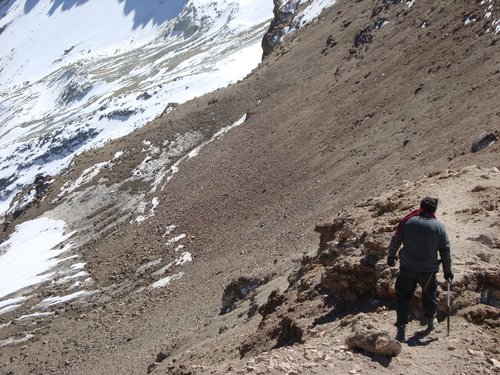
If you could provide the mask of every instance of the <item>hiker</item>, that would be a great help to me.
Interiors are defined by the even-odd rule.
[[[450,283],[453,279],[451,268],[450,246],[445,226],[437,220],[435,214],[439,199],[427,197],[421,201],[420,208],[407,215],[399,224],[394,235],[391,240],[388,250],[387,264],[391,267],[395,266],[397,259],[396,255],[402,243],[404,245],[399,253],[400,263],[400,268],[395,287],[396,291],[397,329],[397,338],[400,342],[405,340],[405,327],[408,321],[410,307],[409,303],[419,283],[422,289],[422,299],[423,311],[427,321],[427,332],[433,331],[437,323],[436,315],[437,305],[436,291],[437,287],[436,274],[439,269],[439,263],[442,262],[445,279]],[[438,251],[442,260],[438,260]]]

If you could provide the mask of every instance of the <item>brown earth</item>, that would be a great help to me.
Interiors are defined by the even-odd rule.
[[[78,158],[69,170],[51,185],[44,200],[11,223],[6,234],[19,222],[45,214],[65,219],[82,234],[76,240],[97,292],[87,303],[70,303],[58,308],[55,315],[33,321],[15,322],[0,330],[0,341],[32,332],[34,338],[22,344],[1,347],[0,374],[102,374],[187,373],[329,373],[333,371],[357,373],[486,373],[498,372],[498,307],[477,303],[485,289],[498,291],[498,237],[499,173],[498,142],[476,153],[471,152],[472,143],[485,132],[500,132],[498,101],[500,55],[495,35],[487,31],[488,18],[464,26],[464,17],[471,12],[482,16],[485,7],[478,3],[416,1],[410,9],[406,3],[363,1],[339,1],[314,24],[289,36],[248,78],[228,88],[191,101],[126,137]],[[440,197],[440,216],[450,231],[457,277],[453,327],[449,339],[442,328],[416,345],[403,344],[402,351],[395,359],[374,356],[342,346],[357,320],[367,318],[372,326],[393,334],[394,313],[391,303],[391,282],[397,270],[367,271],[359,265],[369,249],[383,265],[383,246],[396,222],[426,194]],[[144,139],[166,150],[178,136],[187,134],[184,153],[248,113],[245,123],[203,147],[198,156],[179,163],[179,172],[161,189],[164,181],[151,192],[151,181],[129,178],[144,158]],[[187,234],[180,242],[194,259],[182,267],[183,276],[162,289],[147,288],[156,278],[135,272],[142,266],[161,257],[162,267],[179,255],[166,244],[165,227],[177,225],[171,236]],[[336,236],[335,218],[354,218],[352,234],[346,231],[342,245],[366,231],[368,235],[354,252],[342,255],[344,248],[319,246],[314,227],[320,222]],[[76,179],[84,169],[111,158],[119,150],[126,151],[120,162],[68,196],[54,201],[64,183]],[[258,287],[228,313],[220,316],[225,288],[240,278],[247,278],[249,287]],[[141,224],[130,223],[140,202],[149,202],[157,196],[160,203],[154,215]],[[153,176],[177,161],[182,153],[171,152],[167,158],[150,162]],[[37,300],[62,291],[48,284],[37,296]],[[373,26],[381,18],[391,22],[376,31]],[[0,325],[10,323],[10,314],[0,316]],[[500,17],[498,5],[494,3],[492,20]],[[342,278],[343,273],[364,276]]]

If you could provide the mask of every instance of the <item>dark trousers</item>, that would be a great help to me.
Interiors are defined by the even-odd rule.
[[[432,318],[436,315],[437,304],[436,291],[437,287],[436,276],[436,272],[416,272],[401,268],[397,278],[395,287],[396,293],[396,300],[397,320],[396,325],[407,325],[410,311],[410,300],[414,294],[418,283],[422,289],[422,299],[423,311],[426,318]]]

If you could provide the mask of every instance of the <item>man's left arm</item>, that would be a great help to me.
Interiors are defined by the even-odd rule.
[[[388,251],[387,264],[391,267],[395,266],[397,258],[397,253],[401,245],[403,240],[401,232],[396,232],[391,239],[388,249]]]

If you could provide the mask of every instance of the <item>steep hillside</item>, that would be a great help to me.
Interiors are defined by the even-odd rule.
[[[55,177],[34,205],[9,217],[4,227],[4,240],[22,223],[40,216],[66,222],[65,234],[78,231],[60,247],[69,246],[52,282],[48,281],[34,294],[11,295],[12,302],[0,305],[0,372],[5,373],[69,373],[74,374],[129,373],[244,373],[330,373],[333,368],[354,373],[384,373],[411,370],[427,373],[446,372],[442,358],[453,359],[456,372],[493,371],[498,355],[498,307],[491,307],[490,327],[463,309],[475,306],[477,294],[489,288],[498,291],[498,182],[500,114],[497,109],[500,57],[497,41],[500,10],[495,2],[364,1],[340,1],[323,13],[319,21],[288,36],[247,78],[227,88],[187,102],[131,134],[78,157],[62,175]],[[371,319],[372,325],[389,331],[395,314],[390,304],[390,272],[385,295],[356,280],[347,286],[354,296],[341,312],[331,300],[347,296],[346,289],[334,289],[339,280],[325,284],[320,275],[329,273],[318,248],[316,224],[350,216],[355,219],[355,235],[383,227],[378,248],[388,239],[390,227],[426,193],[440,197],[443,222],[449,226],[460,288],[469,268],[493,269],[490,283],[478,282],[467,303],[455,309],[453,345],[444,339],[444,330],[426,346],[404,346],[394,361],[372,358],[341,345],[354,320]],[[370,210],[389,200],[396,202],[378,218]],[[487,131],[487,147],[473,153],[471,146]],[[297,345],[271,350],[279,337]],[[346,256],[346,264],[356,264],[361,254]],[[367,316],[335,319],[363,311]],[[376,310],[365,307],[377,298]]]

